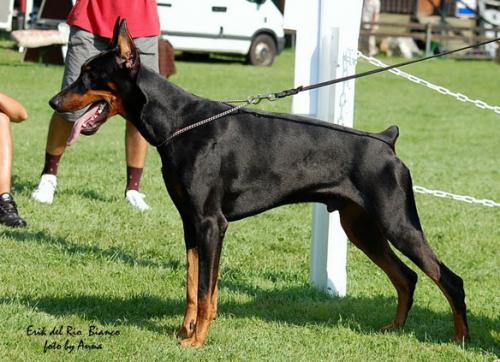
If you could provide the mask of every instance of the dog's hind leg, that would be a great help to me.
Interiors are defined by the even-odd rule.
[[[461,341],[468,337],[468,328],[466,314],[465,294],[462,279],[441,262],[431,248],[424,236],[416,208],[409,171],[403,165],[403,168],[397,168],[394,174],[396,181],[391,189],[387,188],[383,195],[379,194],[377,199],[382,202],[373,211],[378,217],[381,228],[389,241],[400,251],[411,260],[431,278],[439,287],[449,302],[453,313],[455,332],[454,340]]]
[[[449,269],[446,265],[439,260],[427,242],[422,232],[414,230],[403,230],[397,235],[389,236],[389,241],[399,250],[409,258],[431,278],[439,287],[449,302],[453,313],[455,333],[454,339],[457,341],[462,341],[468,337],[468,327],[466,315],[465,294],[463,286],[463,280]]]
[[[394,329],[403,326],[413,302],[413,295],[417,278],[417,274],[404,264],[394,253],[377,225],[372,221],[364,210],[354,203],[350,203],[340,210],[341,223],[351,242],[364,252],[369,258],[385,272],[396,289],[398,296],[398,302],[394,321],[381,329],[384,331]]]

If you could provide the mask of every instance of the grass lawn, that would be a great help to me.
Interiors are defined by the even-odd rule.
[[[414,305],[405,328],[397,333],[380,334],[377,329],[393,319],[397,295],[385,275],[351,244],[348,250],[348,296],[340,299],[327,296],[308,285],[311,205],[285,206],[229,226],[221,263],[219,318],[212,324],[208,342],[201,351],[178,347],[174,334],[182,319],[184,304],[185,260],[180,219],[165,190],[160,173],[160,161],[154,149],[150,149],[142,187],[153,210],[142,215],[128,208],[123,201],[125,171],[123,138],[124,122],[119,117],[108,122],[95,137],[81,138],[62,157],[55,203],[49,207],[29,200],[42,168],[50,109],[46,102],[59,88],[63,67],[21,63],[19,54],[0,41],[0,90],[22,101],[30,112],[30,120],[12,127],[15,141],[14,192],[21,213],[30,225],[22,231],[0,227],[0,361],[98,360],[179,361],[309,361],[313,360],[440,361],[492,361],[500,355],[500,297],[499,210],[417,194],[417,203],[427,236],[439,256],[465,280],[472,340],[464,346],[448,342],[453,333],[450,307],[438,288],[420,271]],[[402,133],[397,146],[399,156],[411,167],[415,184],[500,201],[500,116],[439,94],[386,73],[357,80],[355,127],[376,132],[397,123]],[[215,99],[235,98],[292,87],[293,53],[287,50],[272,68],[259,68],[224,60],[207,63],[179,61],[173,81],[193,93]],[[412,73],[491,104],[499,105],[500,66],[493,63],[441,60],[417,64],[406,69]],[[87,344],[101,344],[103,349],[64,351],[64,343],[78,345],[81,339]],[[292,104],[287,100],[259,105],[266,110],[288,112]],[[47,334],[63,325],[64,335],[44,336],[26,335],[30,326],[39,332],[44,327]],[[89,327],[120,331],[118,336],[88,336]],[[43,351],[46,343],[58,342],[62,349]],[[359,63],[359,71],[370,68],[366,63]],[[74,333],[66,334],[69,325]]]

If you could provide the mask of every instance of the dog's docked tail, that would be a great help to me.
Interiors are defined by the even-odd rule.
[[[399,135],[399,128],[394,125],[387,128],[387,129],[382,132],[378,133],[377,136],[384,142],[390,145],[393,150],[395,150],[395,144]]]

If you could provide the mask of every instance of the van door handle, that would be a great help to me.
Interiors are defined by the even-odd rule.
[[[213,6],[212,9],[213,12],[225,12],[227,11],[227,7],[215,6]]]
[[[157,5],[159,6],[172,7],[172,4],[170,3],[158,3]]]

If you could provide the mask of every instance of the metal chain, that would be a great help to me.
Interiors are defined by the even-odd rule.
[[[492,200],[486,199],[477,199],[471,196],[466,196],[453,194],[445,191],[428,189],[424,187],[415,185],[412,190],[417,193],[425,194],[429,194],[438,197],[442,198],[446,198],[473,204],[479,204],[484,206],[493,207],[500,207],[500,203],[498,203]]]
[[[500,114],[500,106],[494,106],[490,105],[483,101],[476,99],[474,100],[463,94],[454,92],[442,86],[436,85],[432,83],[403,71],[395,68],[396,69],[390,69],[389,72],[402,77],[417,84],[425,86],[444,95],[447,95],[453,97],[462,102],[468,102],[473,104],[477,107],[481,109],[485,109],[493,111],[498,114]],[[361,58],[378,67],[387,67],[388,65],[377,59],[373,57],[366,56],[366,55],[359,51],[358,52],[358,57]]]
[[[159,147],[169,142],[174,138],[180,135],[193,129],[215,120],[221,118],[242,108],[246,106],[251,103],[245,102],[245,103],[235,107],[229,109],[220,113],[200,121],[178,130],[165,140],[155,147]]]
[[[193,129],[218,119],[237,111],[242,108],[248,105],[256,105],[265,99],[269,101],[274,101],[279,98],[277,98],[275,93],[270,93],[266,94],[260,94],[243,99],[231,100],[220,100],[216,102],[221,103],[242,103],[242,104],[205,119],[192,124],[176,131],[170,136],[165,140],[156,146],[157,147],[163,146],[168,143],[173,139],[178,136]]]
[[[264,99],[272,102],[273,101],[277,100],[276,93],[267,93],[265,94],[259,94],[252,96],[250,96],[245,99],[231,99],[219,100],[216,102],[221,103],[226,103],[230,104],[239,103],[245,103],[248,105],[256,105],[260,103]]]

